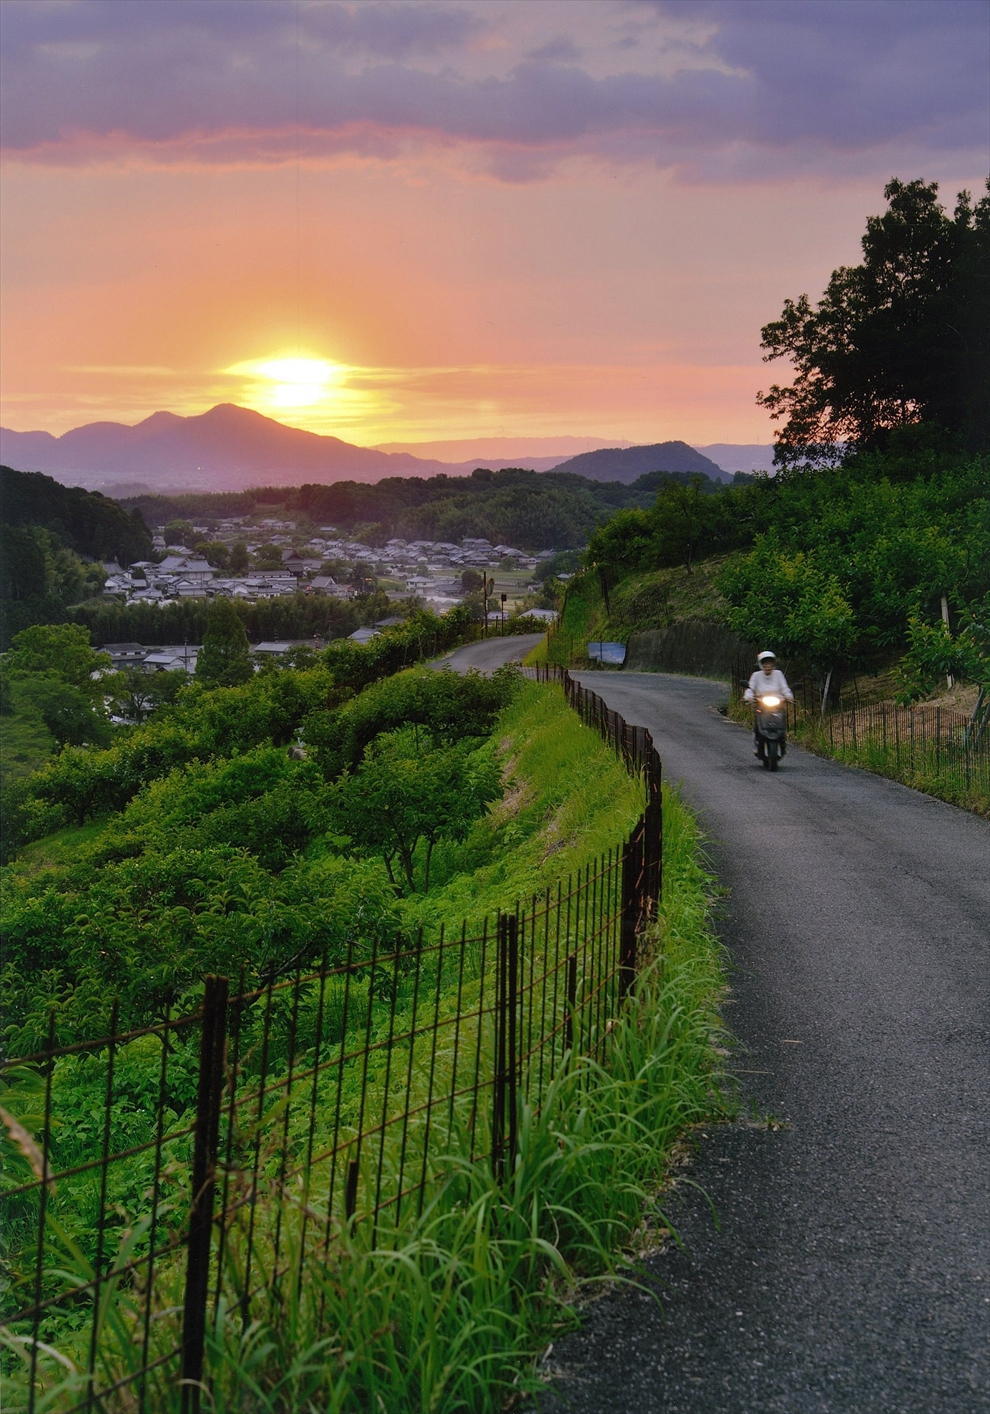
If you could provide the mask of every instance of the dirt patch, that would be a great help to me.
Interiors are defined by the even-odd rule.
[[[976,685],[964,684],[958,684],[951,689],[946,688],[944,692],[927,700],[918,706],[945,708],[971,716],[975,708],[979,693],[979,689]]]

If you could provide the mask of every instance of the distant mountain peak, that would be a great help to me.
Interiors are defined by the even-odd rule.
[[[612,481],[631,483],[641,476],[655,472],[686,473],[699,473],[717,481],[731,480],[717,464],[679,439],[666,442],[631,447],[604,449],[580,454],[557,465],[553,470],[583,476],[593,480]]]

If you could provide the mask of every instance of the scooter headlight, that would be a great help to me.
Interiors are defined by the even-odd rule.
[[[760,699],[762,706],[771,709],[775,709],[780,706],[781,700],[780,696],[768,695]]]

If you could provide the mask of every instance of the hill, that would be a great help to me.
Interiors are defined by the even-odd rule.
[[[253,487],[352,482],[371,484],[395,477],[465,476],[480,465],[494,470],[522,466],[530,470],[572,472],[592,480],[631,483],[641,475],[657,471],[701,473],[720,481],[730,480],[732,471],[747,469],[737,454],[755,449],[719,446],[728,455],[727,470],[680,441],[634,447],[599,448],[568,456],[569,448],[595,439],[505,439],[497,457],[483,455],[484,440],[453,442],[423,444],[424,456],[406,449],[415,443],[369,448],[286,425],[243,407],[224,403],[203,414],[186,417],[161,410],[133,426],[107,421],[88,424],[58,436],[42,431],[19,432],[0,428],[0,461],[23,470],[56,476],[60,481],[113,495],[135,494],[140,490],[169,495],[190,491],[237,491]],[[463,460],[440,460],[444,456],[467,458]]]
[[[664,443],[633,447],[604,449],[580,454],[557,465],[554,470],[559,473],[572,473],[592,480],[630,483],[651,472],[698,473],[716,481],[727,482],[732,478],[717,464],[682,441],[669,441]]]
[[[0,503],[4,509],[0,531],[0,647],[5,647],[13,634],[33,623],[62,621],[66,606],[100,590],[106,576],[99,561],[116,560],[126,563],[150,557],[152,540],[139,512],[128,510],[102,495],[77,488],[67,488],[46,475],[22,472],[0,465]]]
[[[21,433],[2,430],[0,444],[5,462],[111,491],[116,483],[140,480],[157,490],[236,490],[253,485],[297,485],[304,481],[333,481],[341,479],[370,482],[397,475],[430,475],[446,468],[441,463],[404,454],[388,454],[285,425],[253,411],[230,404],[222,404],[201,415],[186,417],[159,411],[134,426],[110,422],[91,423],[56,437],[44,432]]]

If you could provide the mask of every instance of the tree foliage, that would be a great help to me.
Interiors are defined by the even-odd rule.
[[[962,458],[953,466],[903,482],[883,473],[903,474],[899,456],[873,454],[834,470],[820,471],[766,486],[764,528],[755,533],[752,548],[732,558],[720,576],[720,587],[728,602],[728,622],[745,637],[772,643],[818,662],[864,662],[907,648],[909,623],[914,617],[931,622],[939,616],[942,595],[960,614],[990,590],[990,564],[985,549],[990,540],[990,466],[986,457]]]
[[[6,939],[3,985],[9,1049],[23,1053],[43,1043],[51,1004],[58,1005],[61,1040],[85,1034],[94,1010],[114,994],[122,1001],[121,1024],[139,1023],[182,1001],[202,972],[244,973],[251,984],[321,959],[361,958],[378,945],[396,941],[401,924],[395,883],[422,891],[429,886],[430,859],[438,840],[460,840],[499,785],[492,752],[478,746],[517,678],[505,672],[493,680],[422,671],[379,682],[361,694],[336,682],[326,655],[312,667],[258,675],[230,689],[191,683],[143,724],[123,731],[106,750],[68,745],[5,800],[8,850],[20,840],[38,840],[43,859],[46,835],[85,824],[86,832],[42,867],[8,865],[1,921]],[[312,748],[309,727],[322,721],[328,742],[345,742],[332,761]],[[301,752],[290,747],[302,726],[307,742]]]
[[[196,678],[208,686],[234,686],[249,680],[253,672],[249,641],[242,621],[230,600],[219,597],[210,603],[204,640],[196,665]]]
[[[773,385],[757,399],[782,426],[777,432],[776,459],[783,465],[838,457],[850,450],[883,447],[894,430],[921,423],[933,424],[964,447],[983,450],[990,445],[990,278],[990,194],[974,204],[967,192],[961,193],[950,216],[938,201],[938,183],[893,181],[885,187],[886,212],[867,221],[861,265],[835,269],[820,301],[814,306],[805,294],[786,301],[781,316],[761,330],[766,362],[786,357],[794,364],[795,380],[790,386]]]
[[[618,509],[650,505],[662,484],[687,484],[693,479],[689,473],[653,471],[630,484],[596,481],[568,472],[537,472],[519,467],[492,471],[482,468],[467,476],[388,478],[374,484],[344,481],[282,489],[263,488],[236,493],[189,493],[173,497],[145,495],[122,499],[122,504],[135,508],[152,524],[178,516],[198,518],[279,513],[298,522],[303,516],[317,525],[329,524],[371,544],[383,545],[390,536],[456,541],[472,535],[530,550],[581,548],[592,531]],[[709,482],[705,490],[718,490],[722,482]],[[281,563],[281,552],[274,547],[275,563]]]
[[[331,808],[339,829],[357,847],[380,852],[392,883],[398,883],[393,863],[397,860],[408,892],[429,890],[432,853],[439,839],[463,840],[473,822],[498,792],[498,768],[490,751],[476,748],[470,740],[440,746],[426,730],[415,726],[381,734],[370,745],[356,771],[343,775],[331,793]]]

